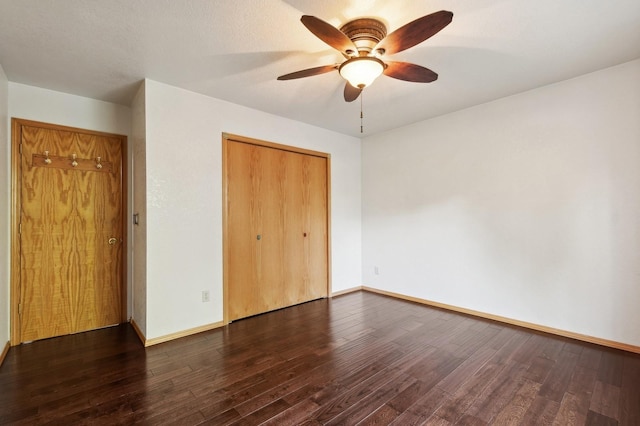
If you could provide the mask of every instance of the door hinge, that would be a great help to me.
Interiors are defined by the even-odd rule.
[[[22,313],[22,304],[20,303],[18,307],[18,314],[21,315]]]
[[[20,222],[19,227],[19,233],[21,236],[22,230],[22,226]]]
[[[21,141],[19,148],[19,152],[22,156],[23,151],[22,149],[23,145]]]

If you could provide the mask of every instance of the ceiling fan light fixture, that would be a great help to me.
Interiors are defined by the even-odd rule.
[[[362,89],[369,86],[378,77],[382,74],[385,68],[385,64],[380,59],[373,57],[364,56],[349,59],[339,67],[339,72],[342,77],[350,83],[353,87]]]

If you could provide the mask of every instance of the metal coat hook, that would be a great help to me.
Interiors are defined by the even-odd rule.
[[[101,163],[101,158],[99,155],[96,159],[96,164],[97,162],[96,167],[97,169],[101,169],[103,167]]]
[[[75,167],[79,164],[78,163],[76,160],[76,156],[77,157],[75,153],[73,154],[72,155],[72,160],[73,160],[71,164],[74,168]]]
[[[44,151],[45,157],[44,163],[47,164],[47,165],[52,163],[52,161],[49,157],[49,151]]]

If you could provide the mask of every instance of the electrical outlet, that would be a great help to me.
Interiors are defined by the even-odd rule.
[[[202,292],[202,302],[209,302],[210,300],[210,295],[209,291],[205,291],[207,290],[203,291]]]
[[[375,275],[379,275],[379,268],[378,266],[374,266],[374,273]]]

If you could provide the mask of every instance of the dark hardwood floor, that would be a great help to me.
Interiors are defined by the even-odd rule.
[[[544,334],[369,293],[358,292],[326,300],[321,300],[239,321],[219,329],[143,349],[130,325],[40,341],[12,348],[0,370],[0,424],[176,424],[180,425],[265,424],[281,425],[322,424],[543,425],[640,425],[640,355]]]

